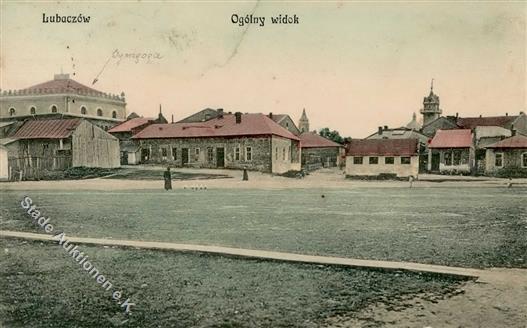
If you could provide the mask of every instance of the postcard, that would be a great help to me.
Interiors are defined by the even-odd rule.
[[[0,12],[0,327],[493,327],[527,327],[527,222],[526,3],[522,1],[263,1],[170,1],[24,1],[2,0]]]

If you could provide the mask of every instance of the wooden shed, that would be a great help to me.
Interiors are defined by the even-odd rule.
[[[61,119],[27,120],[11,137],[14,141],[7,146],[10,165],[13,171],[22,172],[24,177],[37,176],[44,170],[62,170],[71,167],[90,167],[111,168],[120,167],[119,154],[119,140],[94,124],[84,119],[76,118],[74,119]]]

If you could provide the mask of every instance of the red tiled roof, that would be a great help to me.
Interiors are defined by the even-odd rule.
[[[523,148],[527,149],[527,137],[522,135],[517,135],[502,140],[486,147],[487,148]]]
[[[32,120],[27,121],[10,137],[17,139],[60,139],[69,137],[78,126],[82,119],[75,119],[66,119]]]
[[[150,118],[138,117],[139,118],[134,118],[126,121],[108,130],[109,133],[126,132],[131,132],[132,130],[133,129],[141,126],[148,123],[150,121],[156,120],[154,118]]]
[[[373,155],[378,156],[410,156],[418,154],[418,139],[362,139],[360,140],[351,140],[346,149],[346,155],[357,156],[369,156]]]
[[[457,121],[457,125],[462,128],[467,129],[472,129],[478,126],[497,126],[504,127],[513,122],[518,116],[497,116],[493,117],[459,117]]]
[[[336,147],[342,147],[342,145],[335,142],[312,132],[305,132],[300,135],[300,142],[301,148],[315,148]]]
[[[57,92],[78,92],[91,93],[104,94],[99,91],[86,86],[69,78],[64,79],[56,79],[34,85],[22,90],[28,90],[46,92],[52,93]]]
[[[154,124],[150,125],[138,133],[132,138],[137,139],[164,138],[181,138],[204,137],[219,137],[242,136],[269,135],[274,135],[295,140],[300,139],[263,114],[242,114],[241,119],[241,123],[237,124],[235,121],[235,115],[231,114],[226,114],[221,118],[215,118],[205,122],[191,123],[180,123]]]
[[[437,130],[435,135],[429,144],[429,148],[467,148],[471,147],[472,143],[472,133],[470,129],[455,129],[451,130]]]

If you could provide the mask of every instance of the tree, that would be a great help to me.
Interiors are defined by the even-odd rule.
[[[328,127],[319,130],[319,135],[326,138],[338,143],[342,144],[344,142],[344,138],[340,135],[338,131],[334,130],[330,130]]]

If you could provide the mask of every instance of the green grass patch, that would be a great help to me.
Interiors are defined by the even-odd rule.
[[[144,250],[81,246],[82,251],[89,256],[92,263],[136,304],[131,315],[127,316],[111,298],[111,293],[104,290],[55,243],[27,242],[14,239],[0,239],[0,291],[0,323],[7,327],[144,327],[320,327],[328,317],[339,315],[352,317],[371,302],[382,302],[395,305],[418,294],[434,299],[446,297],[461,285],[462,281],[441,277],[408,273],[385,272],[312,265],[229,258],[218,256]]]

